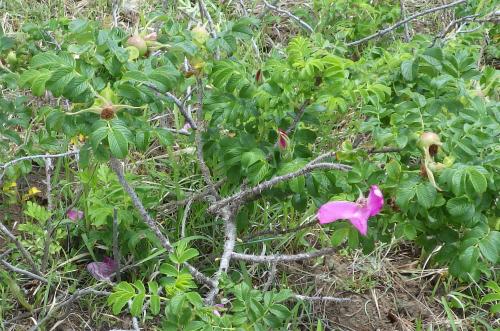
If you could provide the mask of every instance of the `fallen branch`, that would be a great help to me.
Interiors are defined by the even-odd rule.
[[[282,262],[288,262],[305,260],[331,254],[337,251],[333,248],[326,248],[314,252],[291,255],[276,254],[274,255],[256,255],[237,253],[232,252],[232,259],[237,260],[256,263],[266,263],[275,262],[273,263]]]
[[[120,183],[125,191],[130,197],[134,206],[138,211],[143,220],[153,232],[159,240],[163,248],[165,248],[167,252],[171,253],[174,249],[169,240],[161,231],[159,227],[146,210],[135,191],[126,180],[122,166],[118,160],[114,158],[111,158],[110,163],[111,168],[117,176]],[[187,262],[183,263],[189,270],[195,280],[210,287],[214,287],[214,282]]]
[[[310,33],[314,33],[314,31],[312,27],[304,21],[295,15],[288,11],[283,9],[281,9],[272,4],[271,4],[265,0],[263,0],[264,3],[266,7],[277,12],[285,15],[293,19],[294,20],[301,26]]]
[[[389,27],[381,30],[373,34],[353,42],[346,43],[347,47],[355,46],[368,41],[372,39],[380,37],[388,33],[409,22],[417,18],[437,11],[442,10],[456,6],[467,2],[467,0],[460,0],[443,5],[420,12],[410,16],[405,19],[400,21]]]

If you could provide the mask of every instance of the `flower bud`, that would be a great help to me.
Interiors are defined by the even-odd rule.
[[[132,35],[127,41],[127,45],[136,47],[139,51],[139,55],[142,56],[144,56],[147,52],[148,50],[146,42],[141,36],[137,35]]]

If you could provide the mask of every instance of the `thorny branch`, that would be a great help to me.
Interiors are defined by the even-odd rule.
[[[145,86],[152,90],[158,96],[162,97],[166,97],[172,101],[176,104],[180,112],[185,119],[190,125],[193,130],[197,130],[197,126],[195,122],[189,113],[185,108],[183,102],[170,92],[166,92],[164,93],[155,86],[154,85],[145,83],[144,86]]]
[[[263,182],[251,188],[239,192],[229,197],[222,199],[211,206],[208,211],[213,213],[221,210],[225,206],[238,202],[238,204],[244,203],[261,195],[262,192],[281,183],[306,174],[316,170],[336,170],[347,171],[351,170],[351,167],[347,165],[335,163],[315,163],[315,159],[301,169],[285,175],[275,177],[269,180]]]
[[[234,250],[236,239],[236,225],[235,220],[237,211],[237,207],[236,209],[226,210],[224,217],[223,215],[224,221],[225,233],[224,248],[222,256],[220,261],[219,268],[215,275],[213,277],[213,281],[215,285],[210,291],[207,295],[205,299],[205,303],[212,305],[217,294],[219,290],[219,281],[222,274],[227,272],[231,259]]]
[[[2,179],[4,175],[7,168],[17,163],[27,160],[31,160],[40,158],[44,159],[55,158],[63,157],[78,154],[80,150],[72,150],[74,151],[69,151],[64,153],[54,154],[52,154],[32,155],[18,158],[5,163],[6,164],[0,164],[0,169],[4,169],[3,170],[0,174],[0,186],[2,183]]]
[[[389,27],[381,30],[371,35],[355,41],[347,43],[346,46],[350,47],[351,46],[355,46],[368,41],[372,39],[380,37],[388,33],[409,22],[417,18],[437,11],[442,10],[456,6],[467,2],[467,0],[459,0],[454,2],[429,9],[415,14],[410,16],[405,19],[400,21]]]
[[[126,180],[122,166],[118,160],[114,158],[111,158],[110,163],[111,168],[116,174],[120,183],[131,199],[134,206],[138,211],[143,220],[154,233],[159,240],[162,246],[169,252],[173,252],[173,247],[168,239],[161,231],[159,227],[146,210],[135,191]],[[189,270],[192,275],[197,281],[210,287],[214,286],[213,280],[211,280],[190,264],[186,262],[184,264]]]
[[[312,27],[301,19],[287,10],[281,9],[272,4],[271,4],[265,0],[263,0],[264,3],[266,7],[270,9],[279,13],[284,14],[296,21],[300,25],[306,30],[310,33],[314,33],[314,31]]]
[[[44,283],[48,283],[48,280],[43,277],[40,276],[20,268],[14,266],[6,261],[2,259],[0,259],[0,263],[6,268],[12,271],[13,272],[21,274],[29,277],[36,280],[40,281]]]

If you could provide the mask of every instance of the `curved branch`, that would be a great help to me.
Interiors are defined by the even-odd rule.
[[[348,47],[357,45],[368,41],[372,39],[380,37],[394,30],[408,22],[409,22],[417,18],[437,11],[442,10],[456,6],[467,2],[467,0],[459,0],[457,1],[443,5],[423,11],[410,16],[407,18],[398,22],[391,26],[385,29],[380,30],[377,32],[371,35],[358,40],[346,44]]]
[[[227,198],[220,200],[208,209],[209,212],[216,212],[223,208],[223,207],[236,202],[239,204],[254,199],[262,194],[262,192],[281,183],[309,173],[316,170],[334,170],[351,171],[351,167],[343,164],[331,163],[315,163],[319,158],[323,158],[325,156],[323,155],[309,163],[303,168],[291,173],[284,175],[275,177],[267,181],[262,182],[254,187],[241,191]]]

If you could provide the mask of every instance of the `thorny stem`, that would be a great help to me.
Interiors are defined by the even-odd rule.
[[[221,275],[227,272],[233,253],[235,245],[236,239],[236,226],[235,219],[237,210],[233,209],[226,209],[224,212],[225,239],[224,244],[224,248],[222,256],[220,262],[219,268],[213,277],[213,281],[215,285],[208,294],[205,299],[205,303],[209,305],[213,305],[215,298],[219,291],[219,282]]]
[[[173,252],[173,247],[168,239],[161,231],[159,227],[146,210],[141,201],[134,190],[125,179],[123,168],[119,161],[114,158],[110,158],[110,165],[112,169],[116,174],[120,183],[131,199],[134,206],[138,211],[143,220],[153,232],[159,240],[162,246],[169,252]],[[214,286],[213,280],[211,280],[190,264],[186,262],[184,264],[189,270],[195,280],[210,287]]]

